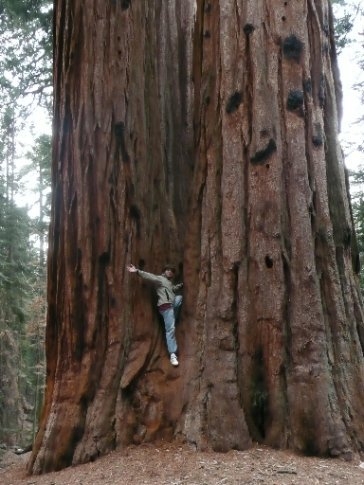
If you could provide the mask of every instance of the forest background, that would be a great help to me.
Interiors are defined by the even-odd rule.
[[[44,0],[0,0],[0,29],[2,41],[0,48],[0,448],[22,447],[32,442],[36,431],[43,396],[45,370],[44,341],[46,313],[46,268],[47,236],[50,210],[51,162],[52,74],[52,2]],[[336,0],[335,5],[337,45],[344,89],[342,143],[350,175],[353,209],[361,258],[364,254],[364,169],[363,165],[364,83],[363,31],[364,2],[356,0]],[[364,272],[360,278],[364,288]]]

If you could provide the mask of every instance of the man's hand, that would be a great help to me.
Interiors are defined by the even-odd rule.
[[[127,266],[127,270],[132,273],[135,273],[139,270],[132,264],[131,264]]]

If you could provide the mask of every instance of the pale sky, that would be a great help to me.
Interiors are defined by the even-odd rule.
[[[347,45],[339,55],[339,60],[340,74],[343,87],[343,115],[340,138],[346,157],[346,164],[349,169],[357,169],[360,165],[364,165],[364,153],[360,153],[350,146],[351,143],[363,143],[364,139],[364,122],[357,124],[357,119],[364,116],[364,106],[361,92],[353,90],[353,85],[360,81],[364,81],[364,71],[360,68],[358,63],[360,58],[363,59],[364,25],[364,14],[359,12],[355,19],[354,27],[349,37],[354,41]],[[352,0],[349,3],[356,5],[360,4],[364,9],[364,1]]]

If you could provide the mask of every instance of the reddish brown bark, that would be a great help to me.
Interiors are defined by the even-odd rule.
[[[338,455],[360,450],[364,441],[363,390],[363,350],[359,338],[363,315],[352,259],[353,232],[342,158],[337,139],[337,87],[333,75],[336,65],[329,6],[326,1],[198,1],[192,58],[193,2],[141,2],[63,1],[56,5],[54,192],[49,263],[47,346],[48,371],[45,404],[29,470],[41,472],[93,459],[119,445],[180,436],[198,447],[222,450],[247,448],[253,440],[312,453]],[[165,261],[184,262],[185,310],[178,331],[181,366],[175,370],[168,363],[161,327],[153,308],[150,289],[124,270],[131,261],[157,273]],[[197,155],[193,158],[193,136]]]
[[[363,443],[363,351],[358,332],[363,323],[359,292],[352,264],[353,231],[342,157],[338,141],[337,85],[333,76],[336,66],[329,3],[324,1],[284,2],[226,2],[200,2],[199,19],[201,75],[196,90],[199,95],[197,124],[200,128],[198,143],[198,160],[192,210],[194,215],[186,246],[186,268],[200,268],[198,282],[192,275],[186,287],[194,290],[186,296],[198,337],[191,335],[191,355],[201,356],[190,371],[191,387],[185,419],[185,433],[201,446],[208,444],[219,450],[246,446],[251,438],[274,446],[294,448],[309,453],[337,455],[360,449]]]
[[[192,171],[188,163],[184,169],[184,178],[174,179],[187,159],[180,129],[188,123],[188,70],[181,74],[170,66],[178,65],[181,53],[179,37],[169,31],[173,22],[176,29],[188,28],[172,6],[167,7],[160,2],[108,2],[96,1],[57,2],[55,17],[55,94],[53,174],[53,206],[49,256],[47,347],[48,375],[44,409],[29,469],[38,472],[61,468],[73,463],[89,460],[114,448],[117,443],[152,439],[156,433],[171,436],[180,411],[176,405],[163,408],[171,392],[168,380],[177,378],[169,367],[160,324],[153,310],[150,291],[126,273],[126,265],[132,261],[156,273],[166,261],[182,262],[181,237],[187,202],[185,195]],[[177,77],[181,90],[177,99],[174,84]],[[191,136],[184,127],[183,136]]]

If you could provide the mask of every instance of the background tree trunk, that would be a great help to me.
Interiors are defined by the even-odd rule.
[[[354,238],[342,156],[337,140],[337,86],[332,75],[336,68],[329,4],[325,1],[274,1],[268,4],[254,0],[198,1],[192,62],[193,2],[157,2],[69,2],[64,0],[56,4],[55,99],[55,132],[53,162],[53,209],[49,256],[47,347],[48,372],[45,406],[28,470],[42,472],[93,459],[118,445],[181,436],[198,447],[222,450],[247,448],[253,440],[312,453],[339,455],[360,449],[364,441],[363,390],[363,351],[359,336],[363,318],[358,288],[352,262]],[[165,261],[184,262],[185,306],[178,334],[181,362],[179,369],[169,366],[161,329],[152,304],[150,290],[124,268],[129,261],[157,273]],[[197,150],[193,181],[193,136]],[[195,96],[190,81],[193,73]]]

